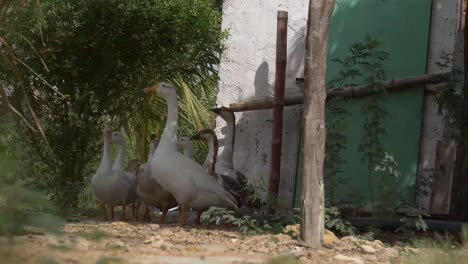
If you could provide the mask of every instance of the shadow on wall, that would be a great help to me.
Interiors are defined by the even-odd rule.
[[[236,141],[234,157],[234,166],[250,177],[261,179],[267,182],[270,171],[271,143],[272,127],[272,110],[259,110],[257,111],[252,111],[236,113]],[[284,201],[285,205],[291,206],[293,197],[298,154],[301,116],[302,110],[302,106],[294,106],[284,108],[281,181],[280,184],[280,201]],[[295,79],[303,76],[303,69],[305,34],[305,25],[298,30],[288,30],[288,62],[286,72],[286,93],[296,92],[301,90]],[[252,76],[254,91],[253,95],[242,100],[263,99],[261,98],[273,97],[275,84],[275,56],[273,53],[273,57],[265,58],[259,64],[255,71],[255,76]],[[221,127],[221,133],[225,135],[225,127]],[[270,45],[275,46],[276,37]],[[224,144],[224,140],[220,138],[220,145]],[[256,47],[260,49],[263,47]]]

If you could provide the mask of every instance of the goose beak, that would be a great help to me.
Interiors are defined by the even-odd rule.
[[[221,109],[222,108],[213,108],[209,110],[213,112],[215,112],[213,113],[219,114]]]
[[[193,141],[194,140],[200,140],[200,134],[196,134],[194,135],[189,139]]]
[[[148,87],[144,89],[144,92],[147,93],[156,93],[157,91],[157,85],[153,85],[153,86]]]

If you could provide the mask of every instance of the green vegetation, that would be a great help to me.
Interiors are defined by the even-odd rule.
[[[342,235],[354,235],[356,232],[356,228],[352,226],[349,222],[343,220],[341,217],[340,213],[337,208],[333,207],[329,207],[331,208],[325,208],[325,227],[331,231],[337,234]]]
[[[0,128],[0,164],[0,236],[12,236],[26,233],[28,228],[31,228],[50,231],[60,231],[60,227],[63,222],[60,218],[56,216],[57,212],[53,205],[44,194],[38,191],[30,189],[25,187],[20,176],[20,172],[18,168],[18,163],[13,160],[13,157],[6,143],[11,135],[8,134]],[[7,120],[4,117],[0,119]]]
[[[206,110],[215,103],[217,75],[216,67],[226,33],[221,31],[219,6],[211,0],[118,1],[114,0],[67,1],[56,0],[9,2],[0,3],[0,36],[2,40],[0,54],[5,63],[0,63],[0,89],[4,96],[19,113],[9,126],[15,132],[8,142],[21,167],[26,184],[45,191],[53,201],[64,210],[78,207],[78,197],[96,166],[101,147],[101,130],[105,123],[110,122],[114,128],[125,127],[130,138],[131,156],[146,158],[146,147],[149,141],[149,131],[160,134],[164,126],[166,110],[163,100],[142,93],[143,88],[160,80],[168,81],[176,87],[180,95],[180,135],[190,135],[199,129],[213,126],[213,116]],[[197,149],[205,147],[197,144]]]
[[[298,211],[283,210],[271,204],[263,195],[266,191],[266,185],[262,180],[256,179],[249,179],[246,186],[246,190],[253,190],[248,192],[247,201],[255,202],[261,206],[250,215],[237,216],[233,211],[222,208],[213,207],[203,213],[201,218],[206,224],[218,226],[229,225],[237,227],[240,232],[245,235],[250,235],[270,233],[280,233],[286,225],[296,224],[300,222],[300,216]],[[271,214],[273,208],[276,213],[275,214]]]

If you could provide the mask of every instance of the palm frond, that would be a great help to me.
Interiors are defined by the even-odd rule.
[[[179,125],[178,136],[189,136],[204,128],[213,127],[214,121],[214,116],[207,110],[215,104],[215,100],[217,88],[215,79],[217,73],[211,73],[208,77],[200,71],[194,74],[190,74],[188,78],[179,75],[167,81],[175,87],[179,96],[178,100],[179,112]],[[146,97],[142,101],[142,105],[136,107],[135,111],[131,113],[126,117],[127,125],[125,126],[129,137],[132,141],[136,142],[138,154],[140,159],[146,158],[148,145],[150,140],[150,134],[154,133],[160,136],[164,130],[167,113],[167,107],[164,101],[156,96],[142,95]],[[205,145],[196,142],[196,148],[205,149]]]

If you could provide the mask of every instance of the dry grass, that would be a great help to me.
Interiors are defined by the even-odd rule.
[[[453,264],[463,264],[468,263],[468,233],[466,228],[462,236],[461,244],[456,242],[451,238],[447,236],[436,236],[436,238],[432,240],[421,241],[417,243],[419,251],[416,253],[411,253],[407,255],[404,259],[404,263],[411,264],[444,264],[448,263]]]

